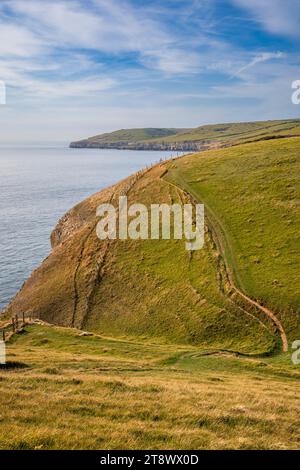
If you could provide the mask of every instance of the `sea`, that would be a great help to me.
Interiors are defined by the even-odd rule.
[[[148,165],[157,162],[162,158],[168,158],[175,155],[171,152],[122,150],[78,149],[72,149],[62,145],[44,145],[9,147],[0,147],[0,308],[0,312],[14,296],[31,273],[50,252],[50,233],[62,215],[77,203],[89,196]]]

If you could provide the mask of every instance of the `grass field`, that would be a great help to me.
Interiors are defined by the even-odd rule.
[[[164,141],[168,142],[197,141],[221,141],[225,143],[227,142],[231,144],[240,144],[249,141],[254,141],[269,138],[273,136],[277,136],[300,135],[300,120],[283,120],[281,121],[264,121],[237,123],[229,123],[213,125],[206,125],[193,129],[188,130],[175,135],[164,138]]]
[[[300,430],[298,417],[300,412],[299,382],[300,372],[291,362],[289,354],[276,356],[276,358],[252,359],[224,353],[205,355],[205,351],[190,346],[158,344],[123,339],[122,341],[106,337],[80,336],[80,331],[55,327],[34,325],[27,326],[23,334],[15,335],[8,345],[8,367],[0,369],[0,394],[1,406],[0,449],[9,449],[222,449],[300,449]]]

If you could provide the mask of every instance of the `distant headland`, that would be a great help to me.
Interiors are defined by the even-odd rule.
[[[194,128],[146,128],[124,129],[98,135],[70,143],[70,148],[111,149],[173,151],[197,151],[227,146],[260,140],[266,140],[299,135],[300,123],[300,119],[294,119],[292,120],[281,120],[249,122],[206,125]]]

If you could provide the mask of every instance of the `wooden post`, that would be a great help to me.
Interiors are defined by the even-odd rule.
[[[3,329],[2,332],[3,342],[5,342],[5,329]]]
[[[16,329],[17,331],[19,326],[18,321],[18,315],[15,316]]]
[[[23,319],[23,323],[25,326],[25,314],[23,311],[22,315]]]
[[[15,331],[15,319],[16,318],[12,317],[12,329],[14,333]]]

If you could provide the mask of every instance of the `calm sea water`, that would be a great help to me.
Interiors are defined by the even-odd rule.
[[[0,311],[16,293],[33,269],[37,267],[48,254],[50,250],[49,236],[58,219],[70,208],[88,196],[110,185],[153,162],[157,161],[162,157],[171,156],[169,152],[102,150],[57,148],[0,148],[0,188],[1,192],[0,207]]]

